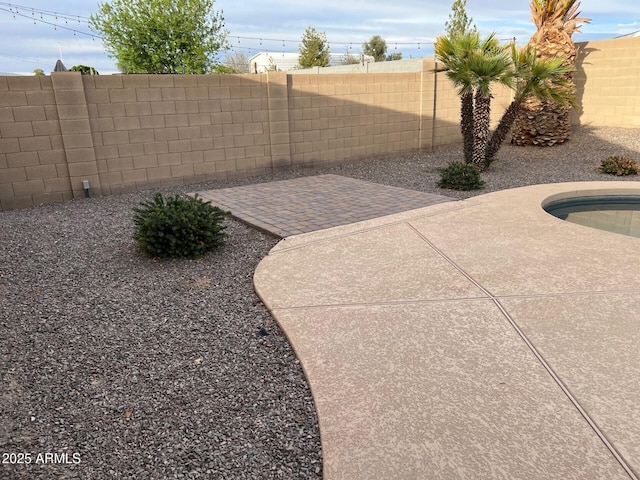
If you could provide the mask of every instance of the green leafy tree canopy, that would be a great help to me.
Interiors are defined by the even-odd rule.
[[[473,19],[467,16],[466,7],[467,0],[454,0],[451,13],[449,15],[449,19],[445,23],[446,34],[450,38],[468,33],[474,33],[478,31],[475,25],[472,26]]]
[[[329,65],[330,55],[330,51],[325,32],[318,32],[312,27],[308,27],[303,35],[299,52],[299,58],[298,62],[301,68],[308,68],[316,66],[320,66],[323,67]]]
[[[374,57],[375,62],[385,61],[386,57],[387,48],[386,41],[382,37],[378,35],[373,35],[369,40],[363,44],[363,52],[367,55]]]
[[[208,73],[215,64],[215,56],[218,52],[227,48],[223,14],[213,10],[214,0],[112,0],[99,5],[99,11],[90,17],[90,27],[102,35],[105,48],[110,57],[116,60],[119,68],[123,73]]]
[[[44,76],[45,74],[43,69],[37,68],[33,71],[33,72],[35,76]]]
[[[81,73],[83,75],[98,75],[99,73],[96,69],[90,66],[83,65],[79,64],[81,65],[76,65],[70,68],[69,67],[69,71],[77,71]]]
[[[392,53],[387,55],[386,57],[386,61],[393,61],[402,60],[402,52],[394,52]]]

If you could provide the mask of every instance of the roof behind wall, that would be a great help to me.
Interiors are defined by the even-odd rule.
[[[250,69],[250,73],[263,73],[270,70],[288,71],[301,69],[298,64],[299,54],[288,52],[260,52],[249,59]],[[330,54],[329,67],[344,65],[345,54]],[[374,62],[373,57],[365,55],[364,62]],[[359,55],[351,55],[356,59],[361,61],[362,57]]]
[[[640,30],[635,32],[634,32],[616,37],[614,38],[625,38],[636,37],[640,37]]]

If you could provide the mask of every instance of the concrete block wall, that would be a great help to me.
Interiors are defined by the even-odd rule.
[[[260,76],[182,75],[119,75],[115,76],[83,76],[102,194],[111,194],[165,186],[238,176],[257,175],[271,171],[270,139],[267,85],[267,77]]]
[[[573,109],[572,124],[632,127],[640,127],[640,66],[640,37],[632,37],[579,43],[574,78],[577,90],[576,99],[581,108]]]
[[[429,150],[435,146],[460,142],[459,121],[459,99],[446,76],[434,73],[434,61],[425,60],[419,72],[360,74],[289,74],[277,71],[262,75],[141,75],[83,76],[76,72],[53,73],[50,77],[0,77],[0,209],[20,208],[84,196],[83,181],[89,180],[92,195],[107,195],[209,180],[260,175],[283,169],[325,166],[342,162],[385,157]]]
[[[461,141],[459,129],[460,103],[454,88],[444,73],[434,74],[436,65],[432,59],[423,59],[421,71],[358,74],[352,73],[316,74],[273,72],[262,75],[188,75],[162,76],[144,75],[82,76],[74,71],[39,77],[0,77],[0,210],[64,201],[85,195],[81,182],[89,180],[93,195],[104,195],[206,180],[258,175],[281,169],[316,166],[423,151]],[[572,112],[573,124],[640,127],[640,37],[579,43],[575,78],[579,108]],[[512,98],[511,91],[495,89],[491,115],[494,125]]]
[[[3,210],[29,207],[35,204],[65,201],[73,197],[56,100],[51,77],[42,77],[0,77],[0,206]]]
[[[293,164],[305,166],[323,166],[353,160],[376,157],[418,150],[419,144],[421,75],[417,72],[396,74],[368,74],[294,75],[290,77],[290,139]]]

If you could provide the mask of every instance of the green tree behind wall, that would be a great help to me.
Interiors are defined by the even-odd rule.
[[[308,27],[302,37],[302,44],[299,50],[299,57],[298,62],[301,68],[310,68],[315,66],[319,66],[323,67],[329,65],[330,55],[330,51],[325,32],[318,32],[312,27]]]
[[[385,61],[386,57],[387,49],[386,41],[382,37],[378,35],[373,35],[368,41],[363,44],[363,51],[365,55],[369,55],[373,57],[375,62]]]
[[[466,33],[472,33],[477,32],[477,27],[474,25],[472,26],[473,19],[467,16],[466,7],[467,0],[454,0],[451,13],[449,15],[449,19],[445,23],[446,37],[453,38],[458,35],[462,35]]]
[[[99,72],[94,68],[90,66],[83,65],[79,64],[81,65],[76,65],[69,68],[69,71],[77,71],[81,73],[83,75],[99,75]]]
[[[386,60],[387,61],[394,61],[401,60],[403,59],[402,52],[394,52],[392,53],[387,55]]]
[[[126,73],[208,73],[215,64],[215,57],[218,52],[227,49],[226,34],[222,13],[213,10],[214,0],[112,0],[99,5],[99,11],[90,17],[90,27],[101,34],[106,51],[111,58],[115,59],[121,72]]]

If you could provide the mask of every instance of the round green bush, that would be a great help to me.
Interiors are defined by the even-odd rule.
[[[134,239],[143,252],[152,257],[181,257],[196,258],[224,244],[227,236],[224,231],[227,227],[223,223],[225,217],[230,214],[212,205],[208,202],[203,202],[198,196],[185,198],[178,195],[164,199],[161,193],[156,193],[152,201],[142,202],[140,207],[133,208],[135,229]]]
[[[437,183],[437,187],[458,190],[474,190],[483,188],[485,184],[480,176],[480,172],[477,166],[471,163],[459,162],[450,162],[447,167],[440,169],[441,178]]]

